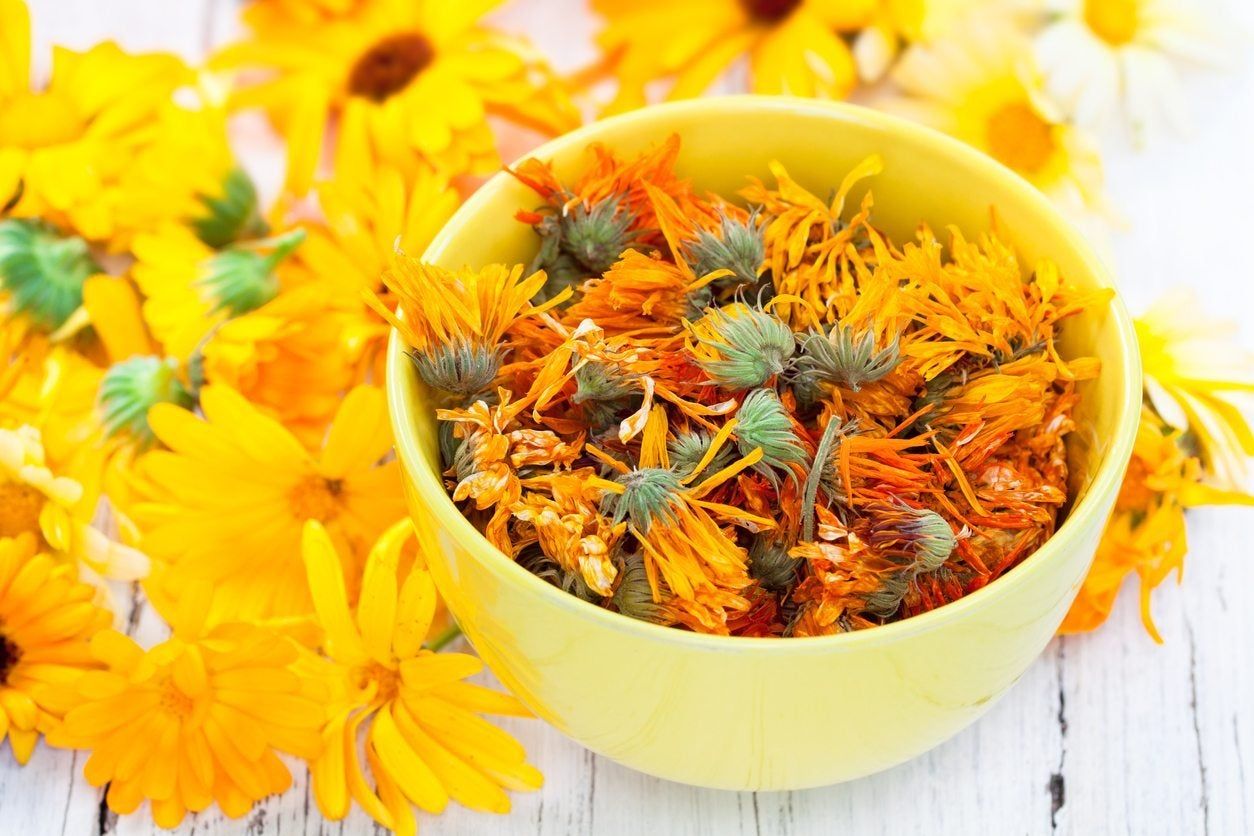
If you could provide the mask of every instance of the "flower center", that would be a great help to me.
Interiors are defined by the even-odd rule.
[[[73,105],[63,97],[50,93],[24,93],[11,100],[0,112],[0,146],[15,146],[19,148],[34,149],[52,146],[70,142],[81,136],[86,126]]]
[[[751,17],[758,21],[768,23],[776,23],[788,16],[797,6],[801,5],[802,0],[740,0],[742,6]]]
[[[373,682],[376,687],[374,702],[389,702],[397,696],[400,684],[400,676],[398,671],[377,662],[373,661],[356,669],[356,685],[363,690]]]
[[[1132,41],[1137,34],[1140,21],[1139,6],[1138,0],[1085,0],[1084,9],[1084,16],[1086,24],[1097,36],[1112,46],[1122,46]]]
[[[24,533],[40,534],[39,517],[45,502],[45,496],[32,486],[16,483],[0,484],[0,538],[15,537]]]
[[[20,647],[14,642],[2,633],[0,633],[0,687],[7,684],[9,675],[20,659],[22,654]]]
[[[342,480],[327,479],[319,476],[310,476],[296,486],[289,495],[290,505],[295,516],[301,519],[314,519],[324,523],[336,517],[340,511],[343,486]]]
[[[192,713],[194,702],[192,698],[179,689],[172,679],[168,679],[162,686],[160,700],[160,709],[168,714],[181,718],[185,717]]]
[[[1052,126],[1046,121],[1025,101],[1009,103],[992,114],[987,123],[987,138],[990,154],[1005,165],[1021,173],[1033,174],[1043,169],[1052,157],[1056,149]]]
[[[378,42],[360,57],[351,70],[348,85],[350,93],[381,102],[403,89],[423,70],[430,64],[434,57],[434,50],[430,41],[420,33],[413,32],[391,35]]]

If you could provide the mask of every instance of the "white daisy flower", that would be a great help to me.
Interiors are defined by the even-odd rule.
[[[1167,125],[1180,130],[1186,125],[1186,112],[1179,71],[1182,64],[1214,64],[1222,60],[1224,49],[1212,4],[1206,0],[1036,0],[1049,21],[1035,39],[1035,53],[1049,93],[1077,124],[1102,132],[1122,123],[1138,142]]]

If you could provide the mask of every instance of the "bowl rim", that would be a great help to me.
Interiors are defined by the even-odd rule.
[[[1010,192],[1054,226],[1099,285],[1116,291],[1110,302],[1110,313],[1118,335],[1117,348],[1126,371],[1114,436],[1087,491],[1050,538],[1013,569],[982,588],[934,610],[874,628],[830,635],[788,638],[729,636],[698,633],[634,619],[582,600],[547,583],[495,549],[456,507],[440,480],[432,474],[419,447],[412,417],[415,404],[406,398],[400,376],[414,373],[395,328],[389,337],[385,367],[387,395],[396,451],[411,486],[433,517],[486,568],[505,582],[529,585],[543,600],[593,624],[645,640],[661,641],[701,651],[806,654],[839,652],[898,641],[959,619],[988,600],[1030,580],[1065,549],[1072,548],[1070,533],[1102,522],[1104,499],[1116,495],[1134,444],[1142,395],[1141,363],[1132,321],[1108,267],[1079,233],[1039,190],[1008,168],[955,138],[897,116],[842,102],[753,95],[710,97],[653,105],[590,123],[545,143],[520,158],[550,158],[586,148],[607,130],[633,126],[662,135],[670,114],[802,114],[899,134],[912,144],[926,145],[973,168],[1004,192]],[[500,189],[515,182],[504,169],[487,180],[458,209],[424,251],[424,260],[436,260],[454,237]]]

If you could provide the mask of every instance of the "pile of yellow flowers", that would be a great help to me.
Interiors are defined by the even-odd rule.
[[[415,808],[438,813],[451,799],[477,810],[508,811],[511,791],[537,789],[543,781],[517,741],[479,716],[527,714],[514,698],[464,681],[481,669],[474,656],[441,651],[455,635],[406,520],[382,392],[381,355],[395,298],[380,279],[398,252],[421,253],[479,176],[499,169],[499,125],[552,136],[578,125],[582,113],[643,105],[647,92],[697,96],[730,72],[757,92],[840,97],[876,88],[892,90],[889,106],[937,125],[982,148],[1069,206],[1100,206],[1100,162],[1084,131],[1120,113],[1137,133],[1174,112],[1172,62],[1206,52],[1209,36],[1183,0],[1154,0],[1155,15],[1138,14],[1145,0],[591,0],[603,20],[599,62],[565,79],[529,43],[484,21],[495,0],[253,0],[242,7],[243,35],[195,68],[169,53],[128,54],[113,43],[54,51],[47,79],[32,74],[30,14],[23,0],[0,0],[0,737],[24,764],[39,743],[85,750],[84,777],[123,815],[147,804],[164,828],[214,804],[233,817],[292,782],[284,756],[306,762],[320,810],[339,820],[355,805],[397,833],[416,831]],[[1230,346],[1220,328],[1168,301],[1138,324],[1150,386],[1133,465],[1093,571],[1065,627],[1085,631],[1103,622],[1127,573],[1138,573],[1146,597],[1184,558],[1184,509],[1205,502],[1252,502],[1241,481],[1254,438],[1238,399],[1254,391],[1254,359]],[[287,146],[282,194],[264,202],[228,140],[229,116],[259,110]],[[148,648],[119,631],[110,591],[136,581],[169,628],[169,638]]]

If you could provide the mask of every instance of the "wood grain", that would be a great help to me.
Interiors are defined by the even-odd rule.
[[[1094,635],[1057,640],[980,723],[924,757],[868,779],[837,787],[791,793],[730,793],[701,790],[652,779],[590,754],[537,721],[507,721],[548,779],[542,792],[514,796],[515,812],[498,818],[453,807],[442,817],[421,822],[427,833],[535,834],[869,834],[1002,832],[1007,833],[1254,833],[1254,611],[1248,603],[1254,580],[1250,543],[1254,512],[1225,509],[1192,513],[1187,584],[1165,586],[1154,595],[1154,613],[1167,643],[1157,647],[1142,630],[1131,586],[1108,625]],[[1227,72],[1187,80],[1196,127],[1191,137],[1162,139],[1146,152],[1110,154],[1110,190],[1128,229],[1113,236],[1110,249],[1126,296],[1135,311],[1171,285],[1194,286],[1209,308],[1244,321],[1250,345],[1254,289],[1248,252],[1254,215],[1254,167],[1248,158],[1254,135],[1254,61]],[[134,49],[170,49],[193,59],[234,31],[235,3],[225,0],[33,0],[37,41],[81,47],[109,36]],[[0,834],[146,834],[159,832],[145,812],[118,820],[80,776],[84,755],[40,748],[29,766],[20,770],[0,751]],[[378,829],[359,812],[340,823],[326,822],[318,813],[298,764],[292,764],[295,786],[236,822],[211,813],[187,820],[180,834],[367,834]],[[565,70],[591,60],[593,23],[579,0],[517,1],[498,15],[502,26],[529,34]],[[165,631],[140,595],[122,594],[127,630],[144,642],[160,641]],[[272,142],[248,157],[271,191],[281,179]],[[1254,9],[1244,2],[1233,7],[1254,27]],[[263,147],[259,125],[244,128]]]

